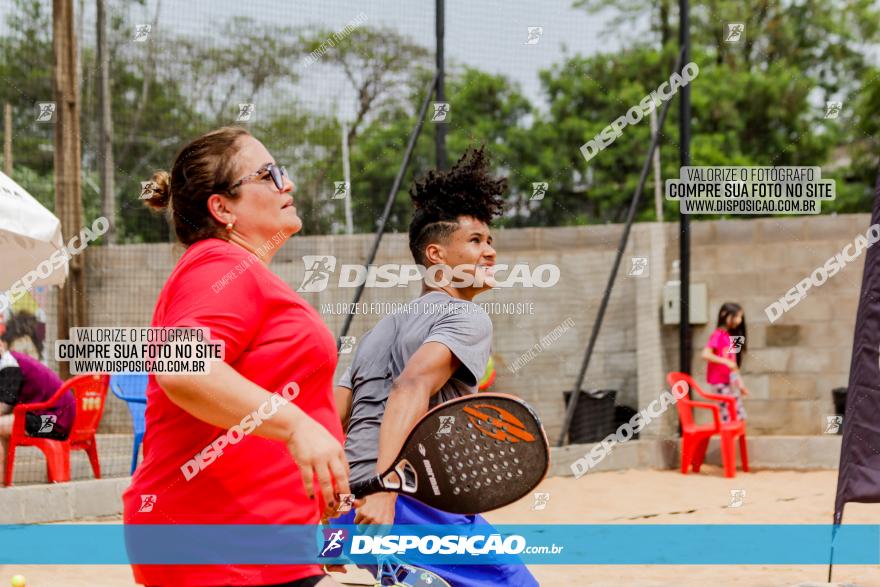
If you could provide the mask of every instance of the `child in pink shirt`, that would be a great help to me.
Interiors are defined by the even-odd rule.
[[[701,357],[708,362],[706,379],[712,389],[713,393],[732,396],[736,399],[737,419],[746,420],[746,413],[740,396],[749,394],[739,375],[739,370],[746,347],[746,327],[743,309],[740,305],[733,303],[724,303],[719,311],[716,331],[712,333]],[[726,402],[719,402],[721,420],[725,423],[731,421]]]

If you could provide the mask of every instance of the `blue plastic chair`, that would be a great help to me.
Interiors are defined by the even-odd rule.
[[[145,431],[146,390],[148,382],[148,377],[146,373],[136,373],[132,374],[112,374],[110,382],[110,387],[113,394],[125,402],[130,412],[132,419],[134,434],[133,450],[131,466],[131,475],[135,472],[138,462],[138,455]]]

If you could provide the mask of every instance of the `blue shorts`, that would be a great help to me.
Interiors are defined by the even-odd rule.
[[[453,587],[484,587],[488,585],[509,585],[519,587],[538,587],[538,583],[528,570],[525,565],[438,565],[418,564],[419,567],[432,571],[444,579]],[[490,527],[488,522],[481,515],[465,515],[451,514],[432,508],[406,496],[399,495],[396,501],[394,524],[426,525],[486,525]],[[356,511],[352,510],[332,520],[330,524],[353,524]],[[376,566],[357,565],[368,570],[375,575]]]

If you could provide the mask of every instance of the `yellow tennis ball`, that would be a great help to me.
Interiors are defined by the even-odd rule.
[[[11,587],[26,587],[25,577],[21,575],[14,575],[11,580]]]

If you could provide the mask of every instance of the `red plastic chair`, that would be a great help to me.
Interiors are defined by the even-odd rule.
[[[47,474],[50,482],[64,482],[70,480],[70,451],[78,449],[86,452],[96,479],[101,477],[95,435],[103,413],[110,378],[109,374],[87,374],[75,376],[63,383],[56,393],[46,402],[16,405],[13,410],[14,418],[12,431],[7,452],[4,476],[4,486],[12,485],[15,452],[17,446],[34,446],[44,453],[47,463]],[[29,436],[25,431],[25,413],[43,409],[55,405],[66,392],[73,390],[76,402],[76,414],[69,437],[65,440],[59,440]]]
[[[667,381],[671,387],[682,381],[704,398],[709,400],[725,402],[730,418],[728,423],[721,423],[719,405],[683,398],[676,403],[681,423],[682,438],[681,472],[686,475],[690,465],[694,472],[699,472],[704,460],[710,437],[720,434],[722,460],[725,477],[734,478],[736,471],[736,441],[738,437],[743,471],[749,472],[746,437],[746,423],[738,418],[735,397],[706,393],[688,374],[677,372],[667,374]],[[711,409],[714,420],[713,424],[697,425],[693,417],[693,408]]]

